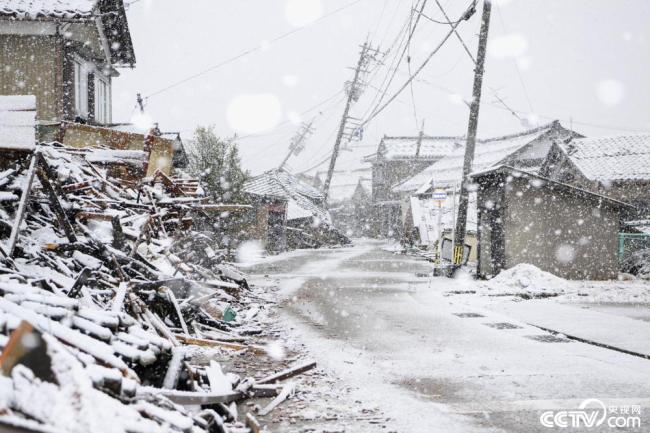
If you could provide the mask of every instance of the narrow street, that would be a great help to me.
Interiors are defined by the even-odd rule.
[[[465,279],[454,280],[427,277],[431,265],[422,259],[390,253],[381,242],[358,241],[352,248],[304,251],[257,265],[248,270],[251,274],[266,275],[277,280],[284,298],[283,318],[298,340],[304,343],[323,368],[351,385],[353,398],[377,405],[391,420],[386,427],[399,432],[430,431],[470,432],[475,431],[539,432],[552,430],[540,424],[540,414],[547,410],[571,410],[587,398],[597,398],[609,405],[624,406],[641,405],[642,426],[647,425],[650,402],[650,361],[591,345],[563,339],[514,319],[483,309],[477,295],[460,294],[476,282]],[[562,431],[611,431],[610,427],[603,425],[597,428],[567,429]]]

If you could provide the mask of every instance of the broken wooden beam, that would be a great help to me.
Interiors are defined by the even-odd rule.
[[[67,216],[59,199],[59,195],[63,194],[50,167],[41,153],[37,153],[35,156],[38,165],[37,174],[40,182],[43,188],[50,198],[50,204],[55,213],[60,226],[62,227],[70,243],[77,242],[77,238],[73,228]],[[57,190],[60,192],[57,196]]]
[[[282,391],[264,408],[259,411],[259,416],[266,416],[274,409],[284,401],[294,394],[295,390],[295,383],[289,382],[283,386]]]
[[[306,361],[306,362],[299,364],[264,378],[255,382],[258,384],[267,384],[279,382],[301,374],[314,368],[318,365],[315,361]]]
[[[28,199],[32,189],[33,181],[36,171],[36,157],[32,157],[28,171],[26,182],[23,190],[14,222],[7,246],[6,253],[8,257],[13,257],[13,255],[17,239],[24,216]]]
[[[220,403],[229,403],[239,401],[246,397],[244,393],[238,392],[223,394],[207,392],[183,391],[166,389],[149,387],[140,387],[138,390],[138,395],[148,395],[146,394],[160,395],[164,396],[174,403],[182,405],[212,405]]]

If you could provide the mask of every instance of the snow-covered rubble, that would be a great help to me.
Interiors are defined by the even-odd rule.
[[[110,166],[97,167],[80,152],[54,144],[37,146],[38,150],[28,158],[2,161],[13,168],[0,173],[0,193],[12,193],[21,200],[3,201],[0,213],[0,427],[21,425],[41,431],[197,432],[259,431],[254,415],[233,405],[252,397],[276,397],[282,386],[277,383],[307,370],[291,370],[261,386],[267,373],[289,367],[286,361],[274,362],[266,353],[269,306],[274,304],[262,290],[249,286],[246,276],[227,262],[217,240],[192,228],[197,203],[205,203],[205,199],[184,191],[174,180],[160,173],[151,178],[118,177]],[[251,357],[261,357],[267,368],[256,374],[256,367],[236,369],[238,374],[228,371],[230,364],[246,364]]]

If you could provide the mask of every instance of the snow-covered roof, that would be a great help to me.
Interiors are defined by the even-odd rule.
[[[359,187],[363,188],[369,196],[371,189],[371,185],[372,169],[370,165],[364,164],[363,166],[350,169],[339,170],[335,170],[331,182],[328,197],[328,203],[331,205],[347,201],[352,200],[356,192]],[[320,185],[324,183],[327,173],[323,171],[316,174],[317,179],[313,181]]]
[[[580,171],[589,179],[604,182],[609,182],[631,180],[650,180],[650,134],[642,134],[638,135],[631,135],[576,139],[563,146],[567,154]]]
[[[433,184],[438,188],[448,188],[461,182],[465,148],[464,142],[443,158],[437,161],[419,173],[394,187],[394,192],[415,192],[420,193],[424,192]],[[472,171],[483,170],[498,163],[559,125],[556,121],[540,127],[515,134],[486,139],[477,139]],[[547,151],[552,143],[550,139],[542,144]]]
[[[246,182],[244,189],[247,193],[255,195],[276,197],[287,201],[287,219],[289,220],[313,217],[330,224],[331,220],[329,213],[323,207],[316,205],[314,201],[323,200],[323,194],[315,188],[302,181],[292,174],[282,169],[273,169],[255,177]]]
[[[33,19],[43,17],[51,17],[71,19],[72,18],[81,18],[91,16],[99,0],[3,0],[0,10],[0,14],[5,15],[10,15],[20,19]]]
[[[0,96],[0,146],[4,149],[29,150],[34,150],[36,142],[35,132],[36,100],[34,95],[14,95],[12,96]]]
[[[506,174],[514,176],[512,177],[533,178],[542,181],[537,185],[546,185],[554,188],[558,188],[586,198],[594,199],[600,202],[604,201],[619,207],[634,207],[629,204],[612,198],[602,194],[584,189],[576,186],[550,179],[541,175],[506,165],[499,164],[484,170],[473,172],[470,176],[475,179],[482,178],[496,174]]]
[[[460,137],[438,137],[424,136],[420,139],[418,136],[412,137],[398,137],[384,136],[381,142],[378,151],[385,160],[415,159],[438,159],[448,154],[464,144],[464,138]],[[421,140],[419,154],[418,151],[418,142]]]
[[[98,17],[103,27],[103,33],[107,40],[108,54],[113,65],[133,66],[136,61],[123,1],[77,0],[1,0],[0,5],[0,15],[18,20],[76,20],[83,19],[90,20]]]

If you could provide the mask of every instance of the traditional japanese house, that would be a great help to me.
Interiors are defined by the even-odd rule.
[[[500,166],[481,172],[471,175],[478,186],[477,197],[478,219],[478,273],[480,277],[489,278],[520,263],[532,264],[543,270],[568,279],[604,280],[617,278],[619,270],[617,251],[619,230],[622,213],[629,205],[617,200],[525,171],[507,166]]]
[[[420,245],[430,247],[440,240],[440,232],[451,231],[454,225],[463,167],[465,148],[465,138],[456,138],[454,149],[441,159],[425,168],[414,176],[393,187],[394,193],[401,196],[401,223],[408,227],[417,227]],[[534,173],[540,169],[553,143],[580,135],[565,128],[559,122],[555,121],[545,125],[518,133],[491,138],[477,140],[472,171],[484,170],[490,167],[505,164]],[[471,191],[468,218],[468,232],[472,237],[476,232],[477,215],[475,193]],[[442,203],[433,198],[433,191],[446,192],[447,199]],[[476,257],[473,251],[472,258]]]

